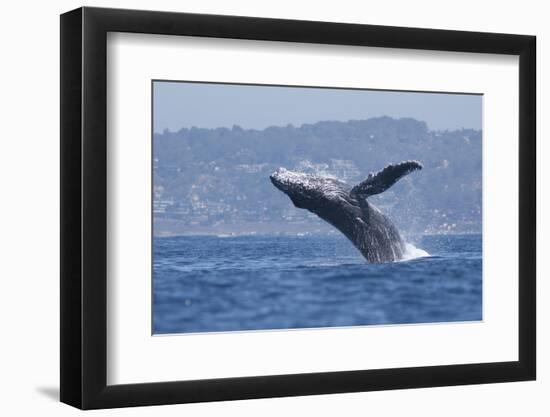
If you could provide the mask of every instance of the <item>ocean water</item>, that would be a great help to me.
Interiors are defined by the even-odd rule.
[[[481,235],[451,235],[423,236],[409,247],[408,260],[385,264],[369,265],[347,239],[340,235],[323,236],[307,235],[303,236],[242,236],[234,237],[194,236],[155,238],[153,244],[153,333],[217,332],[274,329],[464,321],[482,320],[482,248]]]

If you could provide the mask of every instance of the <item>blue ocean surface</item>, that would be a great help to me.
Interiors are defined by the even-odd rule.
[[[482,320],[482,235],[441,235],[420,237],[409,249],[409,260],[385,264],[369,264],[343,235],[325,236],[188,236],[153,238],[153,334],[280,329],[464,321]]]

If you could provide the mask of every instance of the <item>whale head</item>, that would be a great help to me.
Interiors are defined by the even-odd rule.
[[[270,175],[270,179],[274,186],[287,195],[296,207],[306,209],[315,212],[320,208],[336,204],[343,199],[347,197],[348,193],[344,183],[330,177],[291,171],[284,168],[280,168]]]

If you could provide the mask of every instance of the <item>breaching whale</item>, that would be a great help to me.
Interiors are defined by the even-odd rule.
[[[417,161],[406,161],[396,164],[390,164],[377,173],[372,173],[362,182],[352,187],[342,181],[329,177],[290,171],[284,168],[280,168],[270,176],[271,182],[280,190],[288,196],[296,207],[309,210],[336,228],[348,238],[369,262],[374,263],[392,262],[402,259],[405,251],[405,244],[398,230],[386,215],[373,205],[367,201],[368,197],[384,192],[404,176],[416,170],[422,169],[421,163]]]

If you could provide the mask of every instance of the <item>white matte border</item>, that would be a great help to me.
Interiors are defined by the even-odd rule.
[[[136,383],[246,376],[506,361],[518,361],[518,76],[518,56],[423,51],[187,37],[110,33],[107,40],[108,119],[108,333],[107,384]],[[407,90],[483,93],[483,322],[241,332],[163,336],[151,337],[151,79],[161,79]]]

